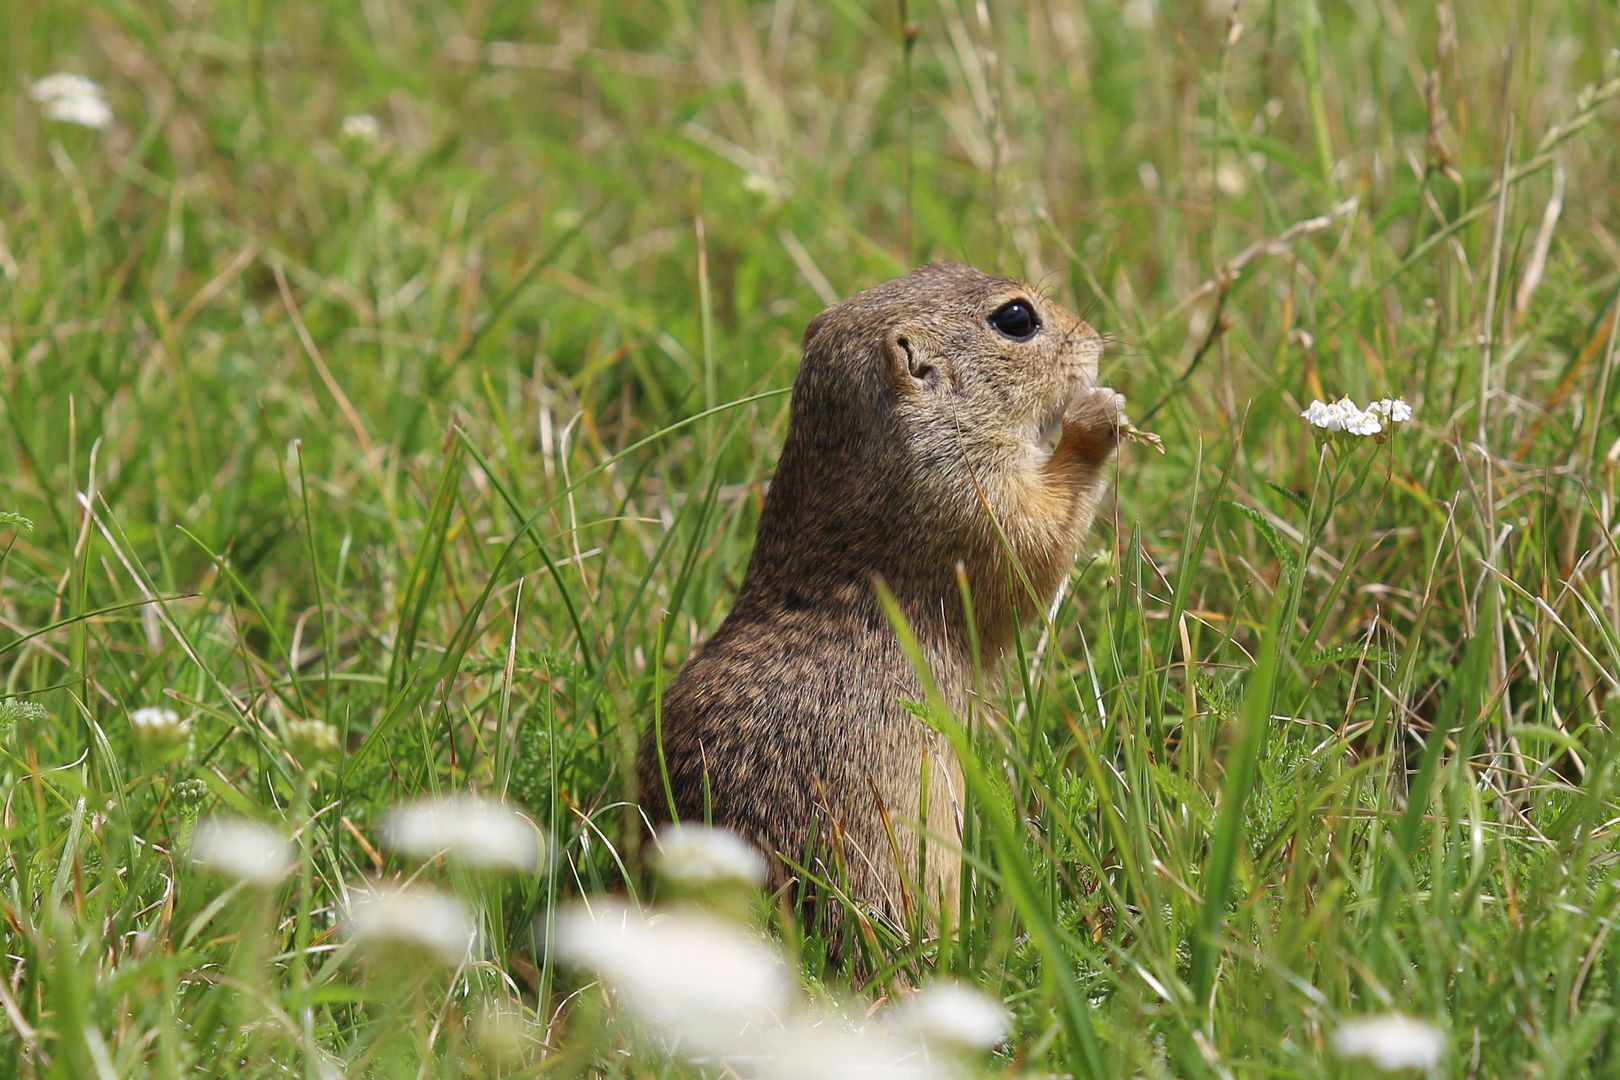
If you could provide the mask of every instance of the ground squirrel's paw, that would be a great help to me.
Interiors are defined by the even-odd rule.
[[[1076,396],[1065,416],[1063,427],[1063,444],[1071,446],[1077,457],[1084,461],[1099,462],[1106,460],[1116,448],[1120,435],[1121,426],[1127,423],[1124,416],[1125,397],[1108,387],[1095,387]]]

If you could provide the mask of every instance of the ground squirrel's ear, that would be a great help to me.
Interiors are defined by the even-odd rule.
[[[904,330],[895,330],[886,335],[884,343],[896,389],[902,392],[913,389],[933,389],[940,381],[940,369],[923,352]]]

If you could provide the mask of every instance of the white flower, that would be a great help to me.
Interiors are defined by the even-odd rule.
[[[468,795],[426,800],[394,808],[389,814],[384,830],[389,846],[420,861],[444,855],[447,859],[475,869],[532,872],[538,865],[543,840],[531,822],[498,802]]]
[[[175,710],[164,707],[142,707],[132,711],[129,718],[132,726],[139,732],[145,733],[158,732],[168,732],[186,728],[189,724],[183,721]]]
[[[943,1062],[932,1059],[926,1049],[912,1040],[898,1038],[882,1025],[869,1025],[857,1030],[836,1016],[825,1015],[792,1025],[787,1031],[765,1043],[755,1062],[739,1061],[738,1066],[758,1065],[745,1072],[775,1080],[943,1080],[958,1075]]]
[[[739,926],[697,914],[668,914],[651,917],[623,905],[606,903],[592,910],[579,905],[557,913],[556,950],[563,963],[595,973],[615,991],[619,1002],[652,1029],[681,1042],[699,1054],[727,1054],[745,1050],[762,1032],[778,1028],[780,1015],[792,1002],[795,981],[778,955]]]
[[[102,93],[101,87],[92,80],[77,74],[60,72],[42,78],[32,83],[29,90],[30,98],[41,103],[64,98],[79,97],[100,97]]]
[[[103,97],[101,88],[90,79],[72,73],[57,73],[37,80],[30,86],[29,95],[41,105],[45,116],[52,120],[76,124],[98,130],[104,129],[112,124],[113,114]]]
[[[112,111],[105,101],[99,98],[84,97],[80,98],[63,98],[47,102],[43,108],[44,115],[51,120],[73,124],[101,131],[111,125],[113,118]]]
[[[1009,1016],[1001,1005],[976,989],[953,981],[932,984],[896,1004],[890,1012],[889,1019],[896,1027],[929,1046],[975,1050],[993,1049],[1009,1036]]]
[[[1445,1047],[1445,1036],[1433,1023],[1396,1013],[1350,1020],[1339,1028],[1333,1037],[1333,1046],[1339,1056],[1349,1058],[1365,1058],[1382,1071],[1394,1071],[1403,1069],[1432,1070],[1440,1063]]]
[[[473,920],[465,905],[454,896],[427,887],[409,886],[362,894],[351,905],[349,926],[352,940],[385,956],[403,951],[424,955],[448,965],[458,965],[469,957],[476,931]]]
[[[283,878],[295,863],[293,847],[282,834],[270,827],[242,819],[228,818],[211,818],[198,825],[192,844],[192,858],[197,864],[215,872],[261,888],[271,887]]]
[[[1396,423],[1402,423],[1410,420],[1414,414],[1410,405],[1401,398],[1391,399],[1385,398],[1370,403],[1367,410]]]
[[[286,740],[290,751],[301,763],[307,766],[323,758],[335,756],[341,748],[341,735],[335,727],[323,721],[311,719],[305,720],[293,719],[286,722]]]
[[[348,115],[341,120],[340,133],[343,138],[366,143],[376,142],[382,133],[380,123],[374,115],[367,113]]]
[[[1370,412],[1361,411],[1345,416],[1344,427],[1345,432],[1351,435],[1363,437],[1374,436],[1382,432],[1382,422],[1378,416]]]
[[[685,885],[699,887],[725,883],[737,883],[757,888],[766,882],[767,864],[757,849],[735,833],[725,829],[693,825],[672,824],[662,829],[659,836],[658,870],[667,879]]]
[[[1411,419],[1413,409],[1402,399],[1382,399],[1372,402],[1364,411],[1348,396],[1330,404],[1315,399],[1299,416],[1321,431],[1330,434],[1341,433],[1356,437],[1373,437],[1382,434],[1386,423],[1401,423]]]
[[[184,745],[190,734],[190,720],[181,718],[175,710],[164,707],[144,707],[133,710],[129,716],[131,727],[138,741],[155,751],[175,750]]]

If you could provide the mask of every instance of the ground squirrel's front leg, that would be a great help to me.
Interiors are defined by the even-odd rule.
[[[1090,478],[1110,459],[1117,447],[1124,418],[1125,398],[1110,388],[1098,386],[1077,396],[1064,415],[1062,439],[1055,456],[1059,465],[1077,466]]]

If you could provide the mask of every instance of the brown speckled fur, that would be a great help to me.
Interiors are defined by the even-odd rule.
[[[669,817],[663,770],[679,817],[729,826],[771,853],[799,863],[813,832],[819,837],[816,872],[836,879],[828,837],[840,835],[849,893],[873,912],[899,921],[903,890],[926,911],[955,908],[960,772],[947,746],[899,703],[921,698],[919,684],[879,603],[873,580],[885,581],[914,629],[950,704],[961,709],[971,690],[973,661],[954,568],[965,567],[983,660],[994,671],[1016,628],[1050,602],[1089,528],[1105,484],[1104,467],[1114,451],[1122,401],[1113,391],[1094,387],[1102,344],[1092,328],[1021,281],[990,277],[964,265],[934,264],[859,294],[817,315],[805,333],[787,438],[764,506],[753,556],[733,611],[669,689],[662,708],[662,769],[651,729],[639,749],[638,776],[643,805],[656,821]],[[1028,301],[1043,323],[1032,339],[1020,343],[993,330],[988,316],[1013,298]],[[926,896],[916,896],[920,790],[925,758],[929,763]],[[1049,460],[1035,442],[1043,421],[1062,415],[1062,438]],[[1020,564],[1030,586],[1014,585],[1010,556]]]

